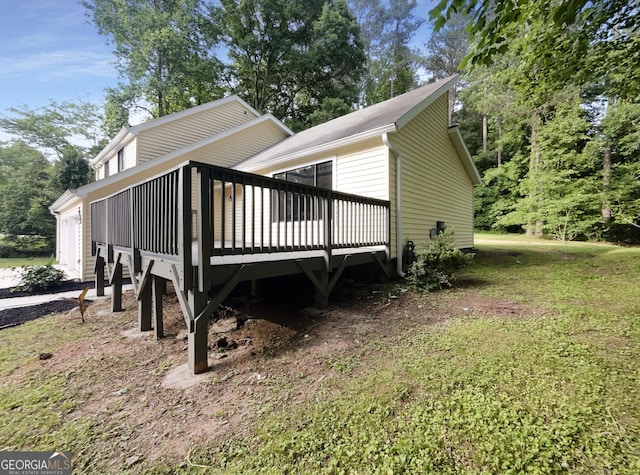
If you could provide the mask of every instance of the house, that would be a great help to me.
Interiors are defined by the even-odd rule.
[[[404,250],[414,245],[418,248],[447,226],[455,229],[458,248],[473,247],[473,187],[481,181],[457,128],[448,127],[448,91],[458,79],[454,76],[422,87],[379,104],[352,113],[294,135],[272,116],[261,116],[235,96],[122,131],[92,162],[99,181],[63,195],[51,208],[57,214],[60,258],[74,259],[69,233],[77,232],[79,268],[84,279],[94,271],[98,292],[103,291],[105,270],[112,285],[112,310],[119,310],[123,272],[129,271],[138,300],[139,328],[162,336],[162,291],[167,281],[172,281],[189,330],[188,356],[190,369],[196,374],[208,369],[207,326],[213,311],[240,281],[302,273],[315,285],[317,305],[326,306],[332,289],[345,267],[367,263],[377,264],[382,272],[404,275]]]
[[[457,81],[457,75],[419,88],[397,97],[338,118],[295,135],[233,166],[234,169],[270,176],[280,176],[297,173],[309,166],[322,167],[333,171],[331,186],[336,190],[391,201],[391,259],[402,256],[404,246],[411,240],[418,250],[431,239],[433,229],[448,227],[455,229],[456,243],[460,249],[473,248],[473,186],[480,184],[481,180],[457,127],[447,127],[448,91]],[[402,259],[398,259],[396,269],[399,275],[403,274]]]
[[[96,174],[96,181],[75,190],[68,190],[51,205],[50,210],[57,217],[56,258],[68,274],[84,281],[94,280],[95,263],[91,250],[89,204],[168,169],[185,160],[192,160],[224,166],[229,166],[262,150],[293,134],[285,125],[270,115],[262,115],[235,95],[138,125],[123,128],[116,136],[90,163]]]

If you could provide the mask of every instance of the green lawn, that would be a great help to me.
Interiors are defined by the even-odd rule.
[[[200,448],[195,462],[209,467],[213,473],[623,473],[640,473],[640,293],[640,249],[578,243],[566,244],[515,237],[479,235],[480,240],[492,240],[501,244],[480,244],[476,263],[466,276],[469,286],[464,292],[474,292],[484,297],[518,302],[531,313],[518,318],[487,315],[470,315],[438,328],[421,331],[397,345],[381,351],[379,360],[367,363],[369,369],[345,380],[343,389],[317,395],[312,401],[268,414],[254,433],[245,438]],[[452,292],[444,292],[437,298],[450,299]]]
[[[136,423],[116,430],[114,423],[103,423],[99,404],[92,415],[75,416],[95,379],[105,376],[80,369],[54,371],[55,366],[30,367],[27,363],[45,339],[54,351],[68,344],[81,349],[92,328],[70,320],[59,327],[42,319],[0,334],[0,447],[58,447],[72,451],[79,468],[91,473],[172,473],[266,474],[348,473],[473,474],[516,473],[640,474],[640,249],[585,243],[563,243],[493,235],[478,235],[476,262],[461,277],[461,288],[420,297],[402,297],[380,315],[392,330],[384,335],[367,334],[355,345],[331,357],[331,374],[315,393],[299,396],[305,377],[268,379],[270,401],[254,420],[249,420],[241,433],[215,438],[191,437],[189,457],[178,463],[140,461],[132,466],[114,464],[116,454],[135,452]],[[223,378],[187,392],[197,401],[218,396]],[[181,427],[181,409],[169,407],[157,412],[157,418],[171,417],[176,431]],[[138,399],[117,409],[133,413],[146,403]],[[103,370],[117,381],[118,367]],[[291,365],[291,360],[280,354],[276,359]],[[245,374],[235,382],[241,390]],[[389,290],[399,294],[398,284]],[[439,318],[430,321],[431,312]]]
[[[0,258],[0,268],[8,268],[26,266],[43,266],[51,263],[51,257],[31,257],[27,258]]]

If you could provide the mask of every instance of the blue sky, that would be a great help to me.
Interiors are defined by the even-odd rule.
[[[23,106],[33,109],[46,105],[52,100],[59,102],[81,100],[102,104],[106,87],[118,85],[118,76],[113,64],[112,47],[106,44],[106,38],[99,35],[94,25],[89,23],[83,6],[76,0],[0,0],[0,116],[8,115],[8,108]],[[431,0],[418,0],[417,14],[426,17],[428,10],[435,2]],[[430,28],[425,24],[413,42],[417,47],[423,44]]]
[[[104,87],[117,85],[117,73],[110,63],[113,59],[112,49],[85,16],[85,9],[77,0],[0,0],[0,92],[0,115],[7,115],[7,108],[25,105],[33,109],[48,104],[50,100],[61,101],[74,101],[81,100],[102,103],[104,96]]]

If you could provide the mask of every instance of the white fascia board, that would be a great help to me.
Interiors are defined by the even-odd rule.
[[[395,123],[376,128],[362,133],[325,143],[274,158],[260,163],[253,167],[244,167],[242,162],[232,166],[230,168],[242,171],[252,172],[254,170],[260,170],[266,168],[270,168],[314,154],[327,153],[337,148],[347,145],[355,144],[383,134],[398,130]]]
[[[89,162],[90,167],[94,169],[103,161],[105,157],[121,144],[131,137],[135,135],[131,132],[132,128],[128,126],[121,129],[111,141],[91,160]]]
[[[64,207],[69,203],[75,200],[80,198],[77,193],[77,190],[67,190],[53,203],[49,207],[49,209],[52,214],[56,214]]]
[[[453,126],[448,129],[448,133],[451,140],[462,161],[463,164],[471,180],[474,185],[479,185],[483,182],[481,176],[473,162],[471,155],[463,139],[458,126]]]
[[[193,107],[171,114],[139,124],[130,128],[135,135],[143,131],[181,119],[201,112],[233,102],[237,102],[256,117],[260,117],[262,115],[243,100],[236,95],[232,95],[197,106]]]
[[[454,86],[459,80],[459,76],[455,75],[427,97],[401,116],[397,121],[398,131],[416,117],[430,105],[438,99],[443,93],[448,92],[450,88]]]

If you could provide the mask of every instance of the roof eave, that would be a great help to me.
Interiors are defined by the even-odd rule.
[[[77,199],[81,197],[77,194],[77,190],[73,189],[74,190],[67,190],[53,203],[49,207],[49,209],[52,214],[56,214],[66,205],[75,199]]]
[[[96,157],[89,161],[89,165],[94,168],[102,162],[115,148],[121,144],[127,139],[136,135],[132,130],[132,127],[126,126],[120,130],[112,140],[100,151]]]
[[[288,129],[271,115],[263,115],[251,120],[195,143],[186,146],[168,153],[164,155],[127,169],[123,171],[100,180],[85,185],[74,191],[79,198],[84,198],[90,193],[98,190],[103,187],[128,177],[135,175],[162,164],[175,158],[198,149],[239,133],[260,123],[267,121],[274,123],[275,126],[285,131]]]
[[[244,167],[242,163],[250,160],[250,157],[234,165],[230,168],[242,171],[253,171],[271,168],[277,165],[281,164],[311,155],[328,152],[346,145],[355,144],[372,138],[377,136],[381,136],[386,133],[397,131],[397,125],[393,123],[358,134],[336,140],[300,150],[295,152],[280,156],[275,158],[258,164],[254,167],[250,166]]]
[[[397,121],[397,126],[399,130],[420,114],[423,111],[440,97],[444,93],[448,91],[452,87],[460,80],[459,75],[454,75],[449,80],[444,83],[435,91],[402,115]]]

